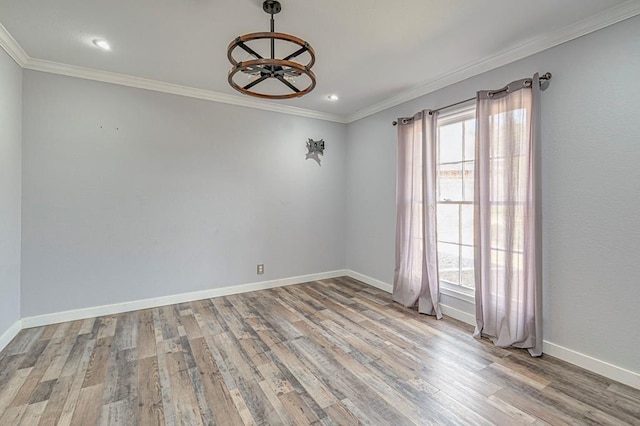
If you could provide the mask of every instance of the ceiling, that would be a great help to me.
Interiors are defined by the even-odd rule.
[[[571,39],[640,13],[639,0],[433,0],[315,0],[281,0],[283,11],[276,16],[276,30],[306,39],[316,49],[317,61],[313,69],[318,79],[317,89],[302,98],[283,101],[256,102],[265,109],[311,111],[324,118],[347,122]],[[172,92],[173,85],[186,86],[173,91],[225,102],[250,105],[253,99],[240,94],[227,85],[227,74],[230,67],[226,54],[228,43],[237,36],[251,32],[268,31],[269,16],[262,11],[262,0],[55,0],[0,0],[0,22],[26,55],[23,67],[73,75],[85,73],[85,77]],[[91,43],[97,38],[108,40],[112,51],[101,51]],[[339,102],[329,102],[328,94],[338,94]],[[115,77],[110,72],[125,75]]]

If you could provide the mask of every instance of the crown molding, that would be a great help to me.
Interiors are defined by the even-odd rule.
[[[88,68],[35,58],[31,58],[22,48],[0,22],[0,46],[21,68],[37,71],[115,84],[187,97],[286,114],[346,124],[346,117],[341,115],[329,113],[257,100],[251,98],[228,94],[169,83],[122,74]]]
[[[513,48],[501,52],[497,54],[479,61],[471,63],[452,72],[435,77],[399,94],[351,114],[347,116],[346,122],[350,123],[433,92],[453,84],[551,48],[635,16],[640,15],[640,2],[636,0],[631,0],[561,29],[530,40]]]
[[[471,63],[452,72],[435,77],[399,94],[348,115],[341,115],[262,101],[249,98],[132,76],[29,57],[7,30],[0,23],[0,45],[19,66],[26,69],[104,82],[221,103],[346,124],[350,123],[425,95],[469,78],[527,57],[640,14],[640,0],[630,0],[612,8],[554,32],[546,34],[482,60]]]
[[[29,58],[22,68],[31,70],[67,76],[108,83],[148,90],[188,97],[215,102],[264,110],[316,119],[341,123],[346,123],[345,117],[339,115],[301,108],[256,100],[251,98],[217,92],[148,79],[122,74],[60,63],[41,59]]]
[[[1,23],[0,24],[0,45],[5,51],[20,67],[24,67],[24,65],[30,57],[27,54]]]

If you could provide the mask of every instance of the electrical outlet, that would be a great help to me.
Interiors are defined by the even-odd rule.
[[[257,267],[257,274],[264,274],[264,264],[258,264]]]

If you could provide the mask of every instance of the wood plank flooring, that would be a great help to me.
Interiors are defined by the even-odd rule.
[[[96,424],[157,425],[276,425],[333,424],[408,425],[412,424],[499,425],[535,424],[640,425],[640,392],[546,355],[536,360],[525,351],[495,348],[489,341],[472,339],[470,326],[448,318],[439,321],[393,303],[389,294],[349,278],[334,279],[23,330],[0,355],[0,425],[92,425]]]

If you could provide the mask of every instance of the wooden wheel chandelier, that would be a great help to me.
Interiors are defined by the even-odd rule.
[[[287,99],[300,97],[312,91],[316,84],[316,78],[311,69],[315,62],[315,53],[312,47],[305,41],[299,38],[288,34],[275,32],[274,15],[280,12],[282,8],[280,2],[276,0],[264,0],[262,9],[271,16],[270,23],[271,32],[256,32],[237,37],[228,46],[227,55],[232,67],[228,75],[228,82],[235,89],[244,94],[265,99]],[[276,43],[282,55],[281,59],[276,57]],[[236,59],[239,52],[247,57],[242,60]],[[265,50],[269,51],[270,55],[262,56],[259,52]]]

